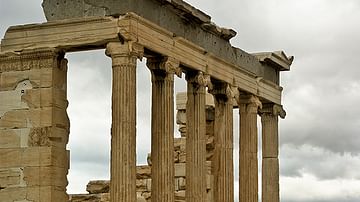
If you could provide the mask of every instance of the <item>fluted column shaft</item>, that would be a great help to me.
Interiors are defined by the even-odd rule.
[[[186,74],[187,84],[187,106],[186,110],[187,126],[186,149],[186,202],[206,202],[206,130],[205,103],[206,82],[202,73],[194,74],[191,72]]]
[[[112,116],[111,139],[111,156],[110,191],[110,202],[136,202],[136,64],[137,56],[133,51],[131,47],[128,43],[123,44],[112,42],[107,45],[106,54],[112,58],[113,75],[112,98]]]
[[[178,65],[176,62],[169,59],[153,59],[149,58],[147,61],[147,65],[151,71],[152,75],[152,103],[151,136],[152,171],[152,191],[151,200],[158,202],[174,202],[174,192],[175,188],[174,179],[174,106],[174,77],[175,69]]]
[[[234,202],[234,186],[233,163],[233,98],[231,90],[227,84],[221,83],[214,86],[214,90],[210,91],[214,95],[215,107],[214,139],[215,148],[213,160],[212,173],[214,177],[214,201]]]
[[[239,172],[240,170],[239,177],[240,177],[239,182],[240,182],[239,187],[240,191],[239,196],[241,202],[258,202],[258,142],[257,119],[258,109],[261,104],[258,98],[252,95],[248,95],[244,96],[241,96],[239,102],[240,124],[240,143],[239,166],[240,164]]]
[[[261,111],[262,133],[262,202],[280,202],[279,189],[279,163],[278,154],[279,156],[278,147],[278,116],[285,117],[285,113],[280,106],[272,104],[265,104]]]

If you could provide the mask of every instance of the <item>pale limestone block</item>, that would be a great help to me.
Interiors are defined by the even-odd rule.
[[[136,182],[136,190],[141,192],[149,190],[147,188],[147,179],[137,179]]]
[[[70,195],[70,197],[69,201],[72,202],[110,202],[110,195],[107,193],[100,193],[98,194],[78,194]]]
[[[27,111],[23,110],[19,111],[11,111],[7,112],[2,116],[0,118],[0,129],[11,129],[24,128],[31,127],[31,125],[28,125],[28,122],[26,118]]]
[[[143,165],[145,166],[137,166],[136,169],[136,175],[137,179],[146,179],[151,178],[151,167],[149,166]]]
[[[186,188],[186,179],[183,177],[178,177],[180,178],[176,178],[178,183],[178,190],[185,190]]]
[[[183,152],[179,154],[179,163],[185,163],[186,161],[186,154],[187,153]]]
[[[69,154],[67,150],[51,147],[30,147],[28,148],[4,149],[0,149],[0,157],[1,161],[0,168],[28,167],[35,166],[52,166],[69,169]]]
[[[68,103],[66,96],[66,91],[56,88],[37,88],[39,89],[34,89],[26,90],[24,94],[23,94],[21,98],[23,102],[27,104],[30,108],[51,107],[55,107],[63,109],[67,109]]]
[[[146,184],[147,190],[149,193],[152,189],[152,179],[146,179]]]
[[[91,194],[108,193],[109,191],[110,181],[108,180],[98,180],[96,181],[91,181],[87,184],[86,188],[86,192],[87,191]]]
[[[68,116],[65,109],[61,109],[57,108],[47,107],[48,108],[43,108],[27,110],[21,110],[11,111],[6,113],[1,117],[0,122],[0,129],[28,128],[31,127],[39,127],[56,126],[68,130],[70,125]]]
[[[178,200],[185,201],[185,191],[175,191],[175,200]]]
[[[10,168],[6,169],[0,169],[0,187],[3,188],[19,186],[21,186],[23,172],[22,168]]]
[[[30,131],[30,129],[26,128],[22,129],[16,129],[0,130],[0,148],[13,148],[26,147],[28,146],[27,142]]]
[[[175,177],[185,177],[186,166],[185,163],[179,163],[175,164]]]
[[[14,90],[18,84],[22,81],[27,80],[29,80],[33,88],[37,88],[42,87],[44,88],[51,87],[53,83],[52,78],[53,72],[52,68],[46,68],[44,69],[35,69],[23,71],[18,71],[2,72],[1,76],[0,85],[0,91],[5,91]]]
[[[61,168],[52,166],[49,166],[45,167],[25,167],[24,170],[24,181],[26,182],[27,186],[49,186],[66,187],[68,184],[67,178],[68,170],[67,168]]]
[[[34,186],[30,187],[24,187],[8,188],[0,191],[0,201],[3,202],[7,202],[22,201],[27,200],[33,202],[63,202],[68,201],[68,197],[66,193],[66,190],[58,187],[50,186]]]
[[[151,200],[151,192],[144,192],[140,195],[142,195],[142,197],[144,197],[147,202],[150,202]]]
[[[27,89],[31,89],[33,87],[32,86],[29,80],[26,80],[19,82],[16,87],[15,90],[7,91],[0,91],[0,98],[1,96],[0,103],[0,117],[4,115],[5,113],[10,111],[12,110],[27,109],[29,108],[26,102],[23,102],[21,98],[25,93]]]
[[[143,195],[141,193],[137,192],[137,202],[147,202],[147,201]]]

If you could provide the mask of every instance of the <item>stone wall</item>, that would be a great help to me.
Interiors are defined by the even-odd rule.
[[[68,183],[66,176],[69,166],[69,154],[66,150],[66,145],[68,141],[69,127],[69,121],[66,110],[68,104],[66,98],[66,83],[67,61],[62,54],[53,49],[43,49],[27,52],[0,54],[0,202],[7,202],[19,201],[26,202],[63,202],[69,200],[65,190]]]
[[[185,202],[186,181],[185,176],[185,170],[186,156],[185,152],[186,140],[186,93],[181,93],[177,95],[176,103],[177,101],[177,112],[176,119],[181,137],[175,138],[174,143],[175,180],[175,202]],[[214,145],[213,146],[214,134],[214,104],[212,96],[209,93],[206,98],[206,116],[207,126],[206,124],[207,142],[206,148],[207,150],[207,179],[206,177],[207,185],[208,201],[213,202],[212,189],[213,178],[211,174],[211,167]],[[70,196],[70,202],[109,202],[109,180],[97,180],[95,181],[90,181],[86,188],[88,194],[76,194]],[[151,202],[151,154],[148,154],[148,164],[137,166],[137,182],[136,180],[138,202]]]

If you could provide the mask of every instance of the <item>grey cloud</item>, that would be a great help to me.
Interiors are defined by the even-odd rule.
[[[19,0],[10,0],[12,1],[4,0],[0,0],[0,37],[3,38],[5,32],[8,27],[14,25],[18,25],[30,23],[40,23],[46,21],[41,7],[41,0],[33,0],[29,1]]]
[[[290,144],[286,144],[281,147],[281,176],[300,177],[305,174],[309,174],[315,176],[320,180],[347,179],[356,179],[360,180],[360,175],[355,168],[360,167],[360,155],[352,155],[348,153],[341,154],[337,153],[317,147],[309,146],[311,145],[295,146]]]

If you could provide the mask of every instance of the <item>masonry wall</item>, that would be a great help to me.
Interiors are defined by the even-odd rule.
[[[67,63],[62,54],[53,49],[26,51],[18,53],[4,53],[0,55],[0,202],[50,202],[63,202],[69,200],[65,190],[68,183],[66,176],[69,168],[69,153],[66,149],[69,131],[69,120],[66,111],[68,103],[66,97],[66,83]]]

